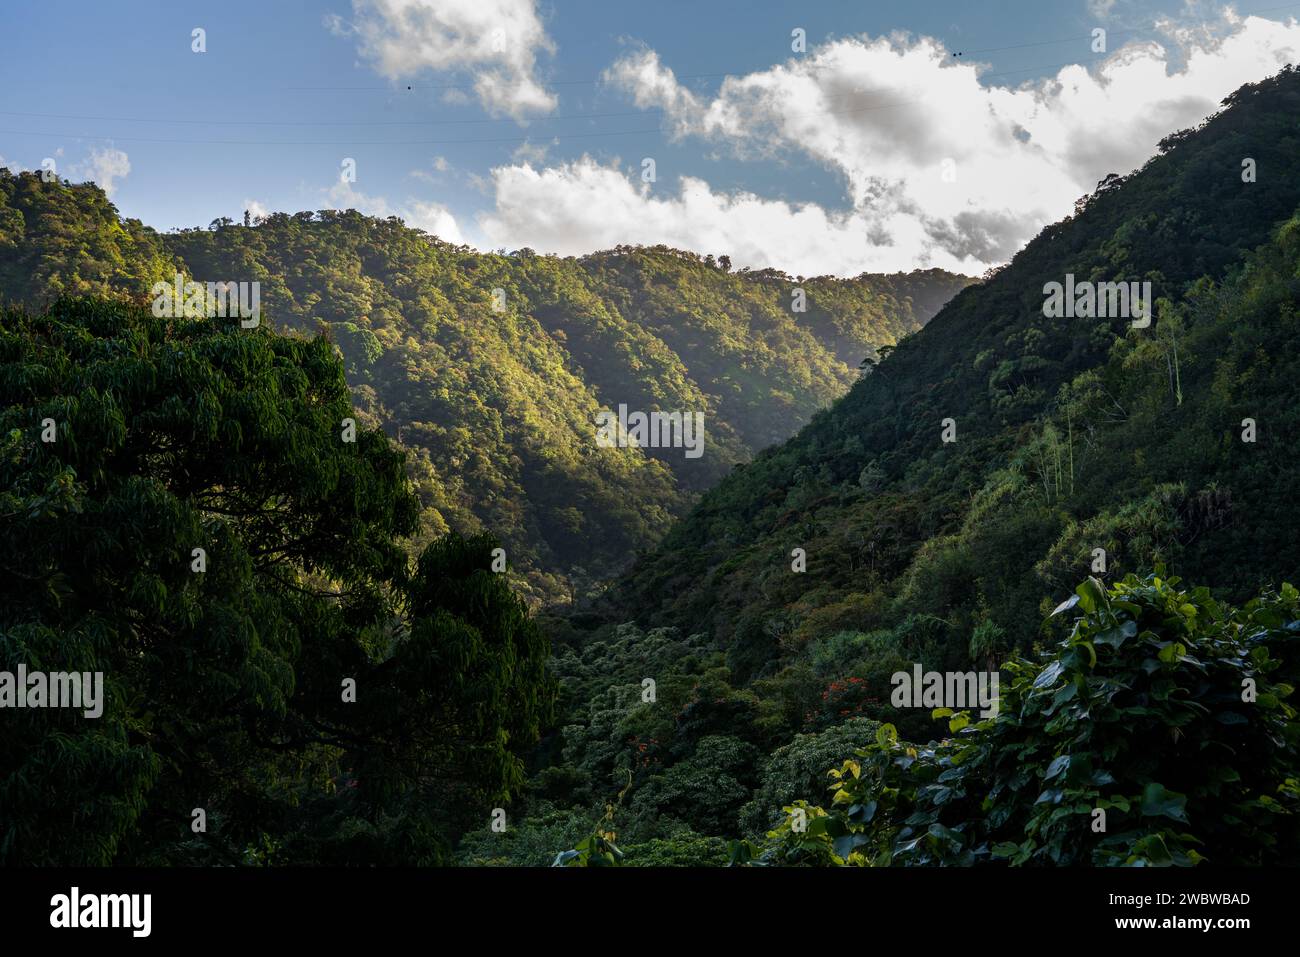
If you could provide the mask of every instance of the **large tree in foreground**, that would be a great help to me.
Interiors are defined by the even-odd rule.
[[[432,861],[466,822],[484,819],[520,786],[520,752],[532,743],[552,704],[544,641],[501,576],[491,571],[493,541],[449,539],[431,545],[413,574],[401,541],[416,530],[417,503],[408,486],[403,453],[380,432],[355,429],[340,360],[329,343],[240,328],[238,321],[157,318],[144,309],[92,300],[63,300],[41,316],[9,310],[0,327],[0,671],[103,672],[105,701],[97,719],[78,709],[0,708],[0,862],[17,863]]]

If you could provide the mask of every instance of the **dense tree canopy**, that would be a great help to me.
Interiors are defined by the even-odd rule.
[[[59,709],[7,711],[0,733],[0,859],[12,862],[108,863],[157,861],[434,860],[470,820],[476,822],[520,788],[522,759],[548,717],[551,699],[545,641],[491,563],[494,540],[450,538],[429,545],[412,574],[402,540],[417,530],[418,504],[406,477],[403,454],[378,429],[347,431],[353,414],[341,364],[326,340],[283,337],[225,320],[161,320],[136,307],[99,300],[62,300],[40,315],[10,309],[0,325],[0,535],[6,543],[0,584],[0,669],[103,672],[106,700],[99,718]],[[207,831],[191,832],[193,809],[206,813]]]
[[[270,215],[249,226],[218,220],[209,228],[161,234],[119,216],[99,188],[0,172],[0,298],[37,306],[66,291],[139,297],[179,271],[202,282],[258,282],[264,321],[275,329],[327,336],[341,350],[359,419],[403,443],[421,504],[425,538],[451,530],[500,536],[532,600],[564,600],[593,591],[661,537],[672,520],[737,463],[789,436],[854,383],[863,359],[918,328],[969,280],[937,270],[850,279],[790,277],[775,271],[728,270],[701,256],[667,248],[623,248],[578,259],[539,256],[526,249],[508,256],[449,245],[392,219],[377,219],[352,211]],[[680,448],[599,448],[595,443],[596,413],[622,405],[631,411],[700,412],[706,437],[700,458],[687,458]],[[795,311],[794,289],[802,288],[805,311]]]
[[[1233,610],[1214,601],[1206,588],[1179,590],[1177,579],[1128,577],[1108,590],[1091,577],[1056,612],[1074,617],[1072,630],[1043,664],[1014,658],[1003,665],[1012,680],[1002,691],[997,715],[972,724],[969,712],[934,711],[954,734],[937,744],[921,748],[899,741],[893,727],[885,724],[856,754],[830,769],[830,811],[804,801],[792,802],[765,848],[742,856],[767,862],[865,865],[984,864],[1190,865],[1203,861],[1229,866],[1293,864],[1300,847],[1300,725],[1291,698],[1300,659],[1300,594],[1289,584]]]
[[[610,596],[609,619],[709,630],[722,647],[737,643],[748,616],[759,616],[768,630],[797,618],[787,651],[846,629],[867,633],[914,615],[940,620],[938,640],[963,662],[973,629],[989,620],[1022,647],[1034,637],[1044,602],[1090,573],[1094,547],[1107,549],[1106,577],[1150,569],[1158,559],[1242,602],[1266,582],[1293,576],[1300,564],[1293,503],[1300,475],[1292,466],[1300,422],[1291,387],[1300,371],[1294,302],[1296,209],[1300,204],[1300,134],[1287,119],[1300,105],[1300,75],[1291,71],[1233,94],[1226,109],[1198,130],[1172,136],[1142,169],[1108,183],[1070,218],[1047,228],[994,277],[963,292],[802,433],[725,479]],[[1069,273],[1096,281],[1152,279],[1157,315],[1150,329],[1132,328],[1127,318],[1057,320],[1043,316],[1043,287]],[[1243,152],[1273,172],[1257,182],[1242,182]],[[808,574],[788,574],[794,546],[807,551]],[[1241,441],[1244,418],[1257,420],[1257,442]],[[942,441],[945,418],[955,420],[956,441]]]
[[[1060,635],[1043,620],[1088,575],[1109,584],[1163,565],[1220,600],[1241,605],[1264,594],[1286,635],[1294,615],[1266,593],[1300,577],[1300,472],[1294,467],[1300,424],[1295,385],[1300,376],[1296,299],[1300,260],[1300,135],[1291,119],[1300,108],[1300,74],[1289,71],[1238,91],[1199,129],[1170,136],[1142,170],[1109,179],[1066,220],[1048,227],[1001,271],[957,295],[924,329],[906,338],[843,398],[792,439],[727,477],[620,583],[558,629],[562,678],[580,662],[604,660],[620,634],[673,635],[692,652],[677,668],[644,664],[661,688],[690,681],[692,707],[729,711],[728,734],[756,741],[768,757],[757,769],[764,781],[780,773],[791,744],[862,719],[891,724],[903,749],[941,733],[924,709],[898,709],[891,701],[891,677],[918,664],[937,671],[989,670]],[[605,702],[564,738],[583,746],[571,757],[616,793],[618,758],[641,744],[633,729],[655,727],[653,759],[667,768],[694,755],[681,713],[669,729],[652,724],[648,706],[616,712]],[[1150,328],[1134,328],[1128,318],[1054,319],[1043,315],[1044,285],[1069,275],[1092,281],[1150,280],[1157,300]],[[1216,814],[1242,814],[1209,799],[1192,830],[1222,862],[1270,859],[1260,837],[1272,824],[1233,826],[1232,835],[1214,834]],[[973,812],[993,779],[980,778],[960,808],[944,809],[936,821],[946,829],[973,822],[950,856],[923,839],[909,860],[952,863],[979,846]],[[761,785],[727,834],[755,833],[778,819],[794,794]],[[1183,864],[1195,848],[1143,833],[1112,859],[1079,843],[1070,861],[1109,864],[1164,847]],[[989,833],[1024,844],[1032,809],[1018,806]],[[1124,784],[1130,799],[1153,781],[1173,791],[1194,786],[1161,768]],[[1294,716],[1274,711],[1257,732],[1295,735]],[[1265,799],[1284,801],[1282,765],[1269,765]],[[1101,740],[1079,744],[1095,769],[1107,766]],[[1241,176],[1243,155],[1271,172],[1252,183]],[[1025,859],[1037,862],[1064,849],[1039,841]],[[660,836],[635,827],[619,836],[624,843]],[[944,419],[954,420],[956,441],[943,442]],[[1021,781],[1030,804],[1045,789]],[[797,796],[818,805],[820,786]],[[625,826],[648,820],[641,805]],[[887,820],[896,831],[909,809]]]
[[[25,713],[3,727],[0,802],[17,810],[0,839],[3,859],[100,861],[457,861],[471,865],[966,864],[1260,864],[1293,859],[1298,849],[1295,684],[1300,566],[1296,298],[1300,273],[1300,74],[1290,70],[1237,91],[1202,128],[1171,135],[1142,170],[1108,178],[1004,267],[939,307],[960,280],[933,273],[840,280],[748,272],[679,250],[623,248],[578,259],[476,253],[355,212],[286,215],[163,236],[129,225],[80,188],[2,176],[0,275],[17,298],[74,290],[130,299],[159,270],[261,282],[268,324],[250,332],[229,321],[159,319],[117,301],[61,301],[50,311],[6,313],[0,348],[0,532],[13,546],[0,587],[0,662],[104,669],[110,689],[103,719]],[[697,461],[656,449],[595,450],[593,413],[618,405],[706,411],[710,452]],[[894,704],[890,677],[913,667],[1003,675],[1002,710],[986,719]],[[1064,319],[1044,314],[1045,286],[1066,280],[1152,283],[1151,324],[1122,316]],[[505,582],[497,538],[533,598],[578,597],[534,623]],[[64,240],[77,217],[108,233],[83,256]],[[212,811],[205,836],[186,831],[194,807]],[[640,550],[641,561],[605,593],[600,584]],[[808,313],[789,310],[795,286],[807,293]]]

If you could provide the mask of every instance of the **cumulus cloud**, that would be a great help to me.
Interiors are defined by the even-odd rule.
[[[367,195],[355,189],[353,185],[341,179],[325,192],[329,208],[341,210],[352,209],[376,217],[398,216],[408,225],[420,229],[452,244],[464,244],[465,240],[454,216],[446,207],[439,203],[412,199],[401,205],[390,204],[384,197]]]
[[[455,218],[446,207],[438,203],[413,200],[398,213],[408,224],[421,229],[447,242],[459,245],[466,243]]]
[[[438,72],[466,72],[473,76],[473,88],[483,106],[491,113],[508,115],[518,119],[555,108],[556,99],[536,76],[538,54],[555,52],[555,45],[545,31],[533,0],[353,0],[353,21],[347,22],[336,16],[327,18],[327,24],[336,34],[356,37],[360,54],[383,76],[394,81],[412,78],[426,70]]]
[[[542,169],[518,161],[493,172],[496,207],[480,221],[492,243],[573,254],[621,242],[663,242],[731,256],[737,264],[780,267],[795,273],[832,272],[843,274],[933,265],[974,274],[1006,260],[1045,224],[1068,214],[1074,201],[1110,172],[1126,173],[1152,156],[1161,137],[1202,121],[1234,88],[1276,72],[1300,51],[1300,25],[1228,14],[1212,29],[1161,25],[1162,42],[1134,43],[1112,52],[1099,66],[1067,66],[1049,78],[1014,86],[980,83],[981,65],[956,62],[939,42],[923,37],[842,38],[822,44],[807,55],[756,73],[726,78],[715,95],[700,96],[685,88],[651,49],[629,53],[607,71],[606,80],[643,108],[662,109],[664,128],[675,141],[697,140],[741,160],[801,157],[838,173],[849,201],[842,211],[762,198],[746,192],[720,192],[697,178],[683,177],[673,190],[644,184],[612,165],[583,159]]]
[[[428,169],[420,168],[411,170],[408,175],[414,178],[433,183],[439,182],[443,176],[454,168],[443,156],[439,155],[433,157],[429,165],[433,172]]]
[[[902,219],[894,223],[896,252],[871,247],[872,237],[879,239],[878,223],[860,212],[832,213],[815,204],[795,204],[765,199],[748,192],[718,193],[698,178],[684,177],[675,194],[655,195],[650,186],[631,179],[616,165],[603,165],[586,156],[577,161],[539,170],[530,165],[502,167],[493,171],[496,209],[480,218],[480,225],[493,246],[525,246],[562,255],[575,255],[620,244],[662,244],[730,256],[738,265],[777,266],[795,274],[857,274],[870,262],[877,270],[908,270],[917,265],[911,250],[925,240],[916,223]],[[950,268],[984,269],[975,260],[948,255],[939,250],[935,263]]]
[[[250,216],[253,221],[267,217],[270,211],[266,205],[255,199],[248,199],[246,198],[243,203],[243,208]]]
[[[108,146],[107,148],[92,148],[87,159],[72,166],[69,172],[71,179],[92,181],[99,185],[109,197],[113,196],[119,179],[124,178],[130,173],[131,167],[127,152]]]

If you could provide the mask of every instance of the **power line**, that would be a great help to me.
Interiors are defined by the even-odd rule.
[[[2,134],[46,136],[74,139],[106,139],[127,142],[147,142],[180,145],[298,146],[393,146],[416,145],[448,145],[482,143],[527,142],[531,137],[513,137],[448,140],[320,141],[207,140],[182,140],[162,138],[104,136],[80,134],[15,130],[0,130]],[[884,109],[892,109],[921,102],[923,98],[894,103],[880,104],[844,110],[816,111],[798,114],[787,114],[783,119],[826,115],[845,115]],[[562,139],[644,134],[662,134],[664,129],[657,127],[653,129],[610,131],[594,131],[585,133],[547,134],[547,139]]]
[[[312,121],[165,119],[8,111],[0,111],[0,115],[52,119],[78,119],[91,121],[191,125],[310,127],[316,126],[367,127],[404,126],[449,126],[515,122],[512,117],[491,118],[385,121]],[[80,134],[22,130],[0,130],[5,135],[41,136],[189,145],[285,146],[364,146],[457,145],[529,142],[534,136],[491,137],[443,140],[343,141],[188,140],[150,137]],[[660,109],[636,111],[614,111],[531,117],[529,123],[633,117],[666,116],[670,112]],[[952,52],[953,57],[1091,40],[1090,34]],[[608,130],[568,133],[542,133],[538,138],[555,140],[664,133],[662,128],[630,130]],[[1097,57],[1089,61],[1072,61],[978,75],[980,81],[1007,76],[1078,65],[1092,66],[1106,58]],[[900,103],[845,110],[832,110],[790,115],[786,117],[851,114],[876,109],[889,109],[921,101],[910,100]],[[392,87],[291,87],[290,90],[362,90],[396,92]],[[676,76],[678,80],[741,76],[744,72],[686,74]],[[407,85],[407,91],[430,89],[471,89],[473,84],[442,84],[429,86]],[[1299,2],[1244,12],[1243,16],[1250,16],[1300,7]],[[551,86],[595,84],[602,78],[590,80],[554,81]],[[865,93],[887,93],[893,90],[880,89],[832,95],[829,100]],[[1109,30],[1107,36],[1134,34],[1144,31],[1133,29]],[[745,72],[753,73],[770,69],[770,65]]]
[[[61,137],[71,139],[97,139],[176,144],[211,145],[305,145],[312,146],[393,145],[443,145],[485,143],[526,142],[534,137],[493,137],[453,140],[317,141],[195,140],[113,135],[80,134],[21,130],[0,130],[4,134]],[[82,119],[95,121],[159,123],[192,125],[269,126],[428,126],[512,122],[506,119],[383,121],[298,121],[169,119],[0,111],[0,115],[58,119]],[[663,116],[669,111],[652,109],[648,110],[580,114],[532,118],[530,122],[600,118]],[[921,98],[901,102],[848,109],[786,114],[784,118],[800,118],[825,115],[846,115],[878,109],[888,109],[920,102]],[[582,133],[544,133],[538,138],[551,139],[628,135],[663,131],[657,128],[649,130],[593,131]],[[1081,64],[1076,60],[977,77],[982,79]],[[882,88],[874,90],[861,90],[831,95],[826,99],[839,99],[856,95],[895,92],[891,89]],[[1098,62],[1096,58],[1087,65]]]
[[[328,120],[324,121],[234,120],[134,117],[76,114],[69,114],[0,110],[0,115],[33,118],[84,120],[96,121],[211,126],[348,126],[365,127],[408,126],[471,125],[490,123],[511,123],[516,121],[510,117],[428,120],[375,121]],[[665,115],[670,111],[659,109],[597,112],[530,117],[529,122],[543,122],[622,117]],[[977,76],[978,80],[1080,64],[1078,60]],[[851,92],[829,95],[826,99],[841,99],[847,96],[895,92],[892,88],[860,89]],[[1099,62],[1095,59],[1088,64]]]
[[[459,90],[474,89],[474,84],[453,84],[421,85],[409,84],[405,91],[391,86],[339,87],[288,87],[280,89],[292,91],[351,92],[378,92],[397,93],[427,90]],[[771,64],[744,71],[711,73],[675,74],[674,79],[680,81],[700,79],[739,77],[756,74],[772,68]],[[602,82],[603,77],[591,80],[559,81],[551,81],[547,85],[552,86],[575,85],[592,85]],[[1035,67],[1027,70],[1008,71],[1008,73],[1024,72],[1039,68]],[[987,50],[966,52],[991,52]],[[1026,44],[1032,46],[1037,44]]]
[[[450,145],[480,143],[521,143],[530,141],[531,137],[509,137],[451,140],[349,141],[275,141],[253,140],[192,140],[123,136],[98,136],[83,134],[19,130],[0,130],[0,134],[42,136],[71,139],[98,139],[115,141],[204,146],[211,145],[254,146],[394,146],[417,145]],[[647,130],[597,131],[586,133],[548,134],[547,139],[559,139],[661,133],[661,128]]]

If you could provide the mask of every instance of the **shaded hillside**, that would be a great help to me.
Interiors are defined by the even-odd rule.
[[[1109,577],[1167,562],[1183,575],[1241,599],[1266,581],[1295,576],[1300,557],[1295,512],[1297,427],[1294,226],[1269,236],[1300,204],[1300,75],[1291,70],[1236,92],[1202,128],[1171,135],[1140,172],[1108,179],[1065,220],[1047,228],[997,275],[965,291],[793,440],[761,455],[716,488],[618,588],[600,612],[613,620],[704,629],[743,675],[771,671],[818,639],[908,628],[916,641],[966,664],[973,634],[1000,647],[1027,644],[1036,635],[1041,605],[1090,570],[1093,548],[1107,549]],[[1127,319],[1050,319],[1043,317],[1044,283],[1063,282],[1068,272],[1080,280],[1150,280],[1161,302],[1152,328],[1134,330]],[[807,549],[808,572],[791,572],[793,548]],[[1242,419],[1258,420],[1258,441],[1241,442]],[[1258,181],[1243,182],[1243,158],[1255,160]],[[942,442],[943,419],[955,420],[956,442]],[[1267,247],[1246,266],[1241,257],[1263,243]]]
[[[258,281],[265,320],[275,328],[328,336],[342,351],[356,404],[366,424],[379,425],[411,451],[411,468],[424,509],[426,537],[450,530],[499,533],[534,599],[555,599],[587,591],[625,567],[637,551],[650,547],[701,492],[759,449],[787,438],[855,382],[862,361],[916,329],[968,279],[934,270],[903,275],[798,280],[773,271],[731,271],[727,263],[665,248],[624,248],[583,258],[486,254],[440,242],[400,223],[347,212],[275,214],[248,227],[217,220],[211,227],[160,235],[133,221],[122,222],[98,189],[0,173],[0,295],[35,304],[62,292],[140,295],[177,268],[202,281]],[[624,405],[631,411],[700,412],[707,437],[699,458],[688,458],[681,448],[601,448],[596,445],[596,413]],[[803,288],[807,311],[792,310],[794,288]]]
[[[228,318],[176,321],[121,302],[64,298],[41,314],[6,308],[0,318],[0,670],[70,668],[78,690],[69,709],[44,693],[14,710],[11,676],[0,735],[0,864],[36,866],[436,863],[470,822],[523,787],[524,756],[553,711],[554,681],[547,673],[548,643],[504,577],[487,570],[495,539],[446,536],[411,561],[406,547],[418,524],[419,505],[405,476],[405,453],[380,431],[359,429],[349,443],[339,430],[353,408],[340,360],[326,342],[241,328]]]

